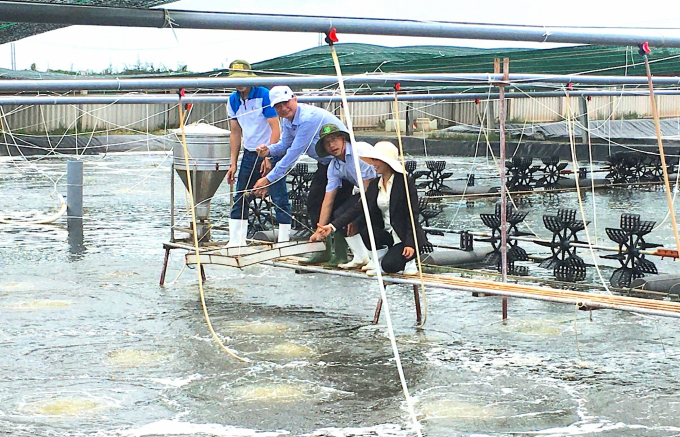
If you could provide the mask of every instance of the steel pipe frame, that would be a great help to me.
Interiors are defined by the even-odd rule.
[[[238,86],[266,86],[279,85],[313,87],[333,86],[337,84],[337,76],[321,75],[300,77],[271,77],[231,78],[225,77],[194,78],[103,79],[0,80],[0,92],[61,92],[87,90],[92,91],[131,91],[143,89],[149,90],[208,89],[234,88]],[[640,85],[647,86],[647,78],[638,76],[597,76],[530,74],[510,74],[507,81],[503,81],[503,75],[483,73],[445,73],[441,74],[373,74],[348,76],[344,78],[345,85],[376,85],[393,86],[397,83],[406,84],[413,82],[440,84],[463,83],[497,85],[518,85],[543,84],[547,83],[565,85],[572,84],[595,85]],[[653,84],[660,86],[680,86],[680,77],[654,77]]]
[[[103,94],[101,95],[52,96],[41,95],[37,96],[0,96],[0,105],[42,105],[99,104],[176,104],[180,101],[178,95],[168,94],[123,95]],[[444,93],[440,94],[400,94],[399,99],[403,101],[433,101],[456,100],[499,100],[499,93]],[[649,90],[583,90],[569,92],[569,96],[649,96]],[[185,103],[225,103],[228,99],[230,94],[188,94],[181,99]],[[505,98],[511,98],[565,97],[565,93],[560,91],[543,91],[537,92],[506,93]],[[338,95],[298,95],[298,101],[305,103],[315,103],[340,102],[342,98]],[[346,97],[351,102],[371,102],[394,101],[394,94],[381,94],[379,95],[355,95]],[[680,90],[657,90],[654,95],[680,95]]]
[[[360,18],[325,17],[294,15],[280,15],[245,13],[205,12],[165,9],[143,9],[0,1],[0,16],[4,22],[22,22],[70,25],[86,25],[159,28],[244,30],[319,33],[327,33],[335,28],[338,33],[495,40],[578,44],[637,45],[645,42],[658,47],[680,47],[680,32],[674,29],[557,27],[508,25]]]

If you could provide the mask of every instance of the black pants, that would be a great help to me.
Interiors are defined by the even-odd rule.
[[[341,191],[337,192],[331,219],[332,221],[341,216],[351,207],[355,205],[356,203],[361,201],[359,193],[352,195],[353,187],[349,192],[349,197],[347,197],[347,191],[345,188],[344,183],[347,181],[343,181],[342,194],[344,201],[342,199],[338,199],[338,195],[340,195]],[[343,236],[347,237],[347,228],[337,229]],[[359,222],[359,219],[355,220]]]
[[[310,188],[307,200],[307,211],[312,229],[312,231],[316,230],[319,221],[322,204],[326,193],[327,177],[327,173],[328,165],[321,164],[317,164],[317,169],[310,184]],[[347,201],[352,196],[353,184],[343,179],[343,185],[337,190],[333,208],[334,212]]]
[[[373,231],[377,248],[388,247],[388,251],[381,261],[381,266],[384,272],[389,273],[395,273],[404,270],[405,264],[415,258],[415,252],[412,257],[407,258],[402,255],[404,248],[404,243],[402,242],[395,244],[393,238],[390,233],[384,229],[374,228]],[[370,248],[370,242],[368,234],[368,228],[364,226],[360,232],[363,241],[367,248]]]

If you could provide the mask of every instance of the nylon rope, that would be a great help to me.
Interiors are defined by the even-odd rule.
[[[378,264],[376,274],[385,311],[385,317],[390,341],[403,392],[405,397],[410,417],[413,423],[414,429],[418,437],[422,437],[420,425],[416,416],[412,398],[409,393],[395,337],[381,269]],[[353,153],[353,157],[358,184],[369,237],[373,259],[378,260],[377,249],[370,216],[362,177],[360,171],[360,166],[358,154]],[[346,118],[350,137],[350,141],[353,146],[356,142],[352,126],[351,114],[347,100],[345,91],[343,78],[338,59],[337,54],[333,45],[329,45],[335,68]]]
[[[237,355],[226,347],[218,337],[213,328],[210,319],[205,301],[202,274],[201,276],[202,267],[200,256],[197,231],[197,224],[191,179],[190,168],[188,160],[188,151],[186,143],[184,119],[181,97],[180,97],[178,106],[179,114],[179,119],[184,158],[184,162],[186,167],[187,181],[187,189],[193,227],[193,232],[192,232],[194,247],[196,254],[196,269],[198,280],[199,294],[205,319],[212,336],[222,349],[230,356],[241,362],[247,362],[250,361]]]

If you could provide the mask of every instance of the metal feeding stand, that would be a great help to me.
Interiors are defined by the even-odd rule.
[[[195,250],[193,243],[193,233],[197,231],[197,238],[200,245],[208,247],[219,245],[219,242],[211,242],[210,203],[213,197],[227,173],[230,165],[230,146],[229,139],[230,131],[205,123],[200,122],[185,126],[184,133],[186,140],[187,159],[185,162],[184,147],[180,138],[181,132],[177,129],[172,132],[173,157],[171,173],[170,190],[171,195],[170,204],[171,228],[170,241],[163,244],[165,255],[160,281],[160,286],[164,285],[166,271],[171,249]],[[185,227],[176,225],[175,214],[175,170],[186,188],[190,177],[192,187],[196,218],[196,226],[191,222]],[[175,231],[187,233],[188,237],[180,239],[176,238]],[[202,267],[201,274],[205,281],[205,274]]]

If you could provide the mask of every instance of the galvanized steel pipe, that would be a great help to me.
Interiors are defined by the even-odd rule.
[[[179,103],[179,96],[172,94],[138,94],[130,95],[108,94],[99,95],[49,96],[44,95],[32,96],[25,95],[11,96],[0,96],[0,105],[64,105],[87,104],[175,104]],[[499,99],[499,93],[436,93],[434,94],[406,94],[398,96],[401,101],[446,101]],[[649,96],[649,90],[587,90],[570,92],[570,96]],[[226,103],[230,94],[200,94],[192,95],[188,94],[181,100],[185,103],[211,103],[215,104]],[[543,91],[539,92],[518,92],[505,94],[505,98],[513,98],[565,97],[565,93],[560,91]],[[316,103],[341,102],[340,95],[298,95],[298,101],[305,103]],[[392,101],[394,98],[392,94],[362,95],[347,96],[347,100],[351,102],[381,102]],[[680,89],[655,90],[655,95],[680,95]]]
[[[0,92],[61,92],[87,90],[94,91],[174,90],[183,89],[217,89],[234,88],[238,86],[262,86],[285,85],[293,87],[324,87],[337,85],[337,76],[322,76],[288,77],[260,77],[230,78],[226,77],[126,79],[117,78],[109,79],[76,79],[0,80]],[[469,84],[497,84],[502,83],[509,85],[551,84],[563,85],[572,84],[613,86],[618,85],[640,85],[647,86],[647,78],[636,76],[595,76],[532,74],[510,74],[504,83],[502,74],[472,73],[445,73],[441,74],[372,74],[347,76],[344,80],[346,85],[380,85],[391,86],[400,82],[403,88],[408,87],[409,83],[428,83],[432,85]],[[654,77],[653,84],[659,86],[680,86],[680,77]]]
[[[70,25],[85,25],[162,28],[175,27],[181,29],[211,29],[326,33],[335,28],[338,33],[469,39],[608,45],[637,45],[645,42],[658,47],[680,47],[680,31],[673,29],[614,28],[561,27],[486,24],[361,18],[353,18],[218,12],[205,12],[165,9],[143,9],[0,1],[0,16],[4,22],[22,22]]]

